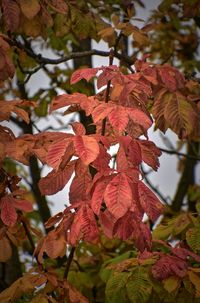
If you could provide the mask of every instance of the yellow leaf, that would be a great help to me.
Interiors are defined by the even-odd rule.
[[[190,280],[195,287],[196,291],[196,297],[200,297],[200,277],[195,273],[191,271],[188,272],[189,278]]]
[[[108,28],[103,29],[98,32],[98,35],[102,36],[100,37],[103,38],[108,37],[113,35],[114,33],[114,28],[110,27],[106,27]]]
[[[46,295],[40,294],[38,295],[31,300],[30,303],[39,303],[37,302],[42,303],[48,303],[49,302],[47,298],[44,296]]]
[[[38,0],[20,0],[20,6],[23,14],[29,19],[31,19],[35,17],[40,10],[40,3],[39,5]]]
[[[163,281],[164,285],[164,288],[170,293],[176,290],[180,285],[180,280],[179,278],[175,276],[172,276],[168,278]]]

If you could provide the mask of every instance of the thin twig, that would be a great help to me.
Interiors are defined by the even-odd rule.
[[[166,205],[170,205],[169,204],[167,200],[169,200],[169,197],[164,197],[163,195],[156,186],[153,185],[147,176],[147,174],[150,172],[146,173],[144,170],[142,166],[141,165],[141,169],[144,179],[146,182],[150,187],[159,197]]]
[[[105,99],[105,103],[108,103],[109,99],[110,90],[111,84],[111,80],[109,80],[107,84],[106,93]],[[107,121],[106,117],[105,117],[102,122],[102,126],[101,135],[103,136],[105,135],[106,125],[106,119]],[[109,65],[112,65],[113,63],[113,51],[111,48],[109,56]]]
[[[72,247],[70,253],[68,257],[66,266],[64,274],[64,279],[67,279],[71,263],[72,262],[75,250],[75,247]]]
[[[32,236],[25,220],[22,216],[21,214],[21,221],[23,226],[28,239],[31,246],[33,253],[35,249],[35,246]]]
[[[169,154],[173,155],[182,156],[186,158],[191,160],[195,160],[200,161],[200,157],[187,154],[180,152],[175,151],[177,150],[169,150],[162,148],[158,147],[161,151],[166,153]]]

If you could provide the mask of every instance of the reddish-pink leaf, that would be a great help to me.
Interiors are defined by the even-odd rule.
[[[92,112],[92,116],[95,123],[99,122],[97,121],[101,121],[106,117],[107,117],[109,113],[113,110],[113,106],[108,103],[108,104],[104,102],[105,103],[101,103],[96,107],[95,108]]]
[[[69,200],[71,204],[79,200],[86,200],[90,198],[90,196],[88,193],[91,187],[92,181],[92,179],[90,174],[87,170],[85,173],[80,175],[78,174],[74,177],[70,186],[69,196]]]
[[[97,72],[102,68],[84,68],[86,69],[81,69],[77,70],[72,74],[71,79],[71,84],[74,84],[79,81],[83,79],[87,80],[88,81],[97,74]]]
[[[170,90],[170,91],[174,91],[183,87],[185,82],[184,76],[175,68],[169,65],[165,64],[166,65],[158,66],[157,68],[158,72],[160,75],[162,81],[166,88]]]
[[[66,138],[68,139],[63,139],[62,141],[58,141],[52,144],[49,149],[48,152],[46,159],[46,163],[50,166],[55,169],[57,169],[62,161],[64,156],[66,152],[66,150],[69,150],[68,155],[66,155],[66,159],[68,157],[69,161],[72,156],[74,152],[73,150],[72,139],[70,138]]]
[[[142,252],[146,249],[149,250],[151,250],[152,242],[151,233],[149,228],[146,223],[140,222],[139,222],[135,225],[137,226],[135,231],[134,234],[134,238],[136,247]]]
[[[123,216],[131,206],[132,200],[132,192],[127,178],[125,174],[123,173],[119,173],[121,174],[117,174],[107,186],[104,195],[105,202],[107,206],[109,211],[117,218],[119,218]]]
[[[7,196],[2,197],[0,201],[1,214],[1,218],[4,224],[10,226],[14,225],[16,223],[17,219],[17,214],[13,204],[12,198],[13,199],[11,196],[5,195]]]
[[[87,99],[89,98],[85,95],[80,93],[76,93],[72,94],[63,94],[56,97],[53,100],[50,107],[50,114],[53,111],[63,107],[75,104],[79,104],[81,103],[80,99],[81,100],[85,98]]]
[[[162,204],[156,196],[143,182],[139,181],[138,186],[138,191],[140,203],[143,209],[147,214],[149,217],[153,222],[161,215],[163,210],[163,206]]]
[[[18,5],[15,1],[11,0],[2,0],[3,16],[3,17],[5,21],[6,29],[11,32],[13,32],[17,30],[19,26],[20,18],[20,9]]]
[[[73,130],[76,135],[85,135],[86,131],[85,128],[82,123],[76,122],[71,123],[69,124],[71,125]]]
[[[76,152],[85,165],[87,165],[89,164],[96,159],[99,153],[99,146],[95,138],[88,136],[77,136],[79,135],[75,136],[73,140],[75,149]]]
[[[175,275],[181,278],[183,278],[186,276],[187,272],[187,266],[188,268],[187,262],[177,257],[168,255],[163,255],[152,267],[152,273],[154,277],[155,278],[159,280],[167,279],[169,277]]]
[[[104,212],[100,212],[99,216],[99,220],[103,230],[104,234],[109,238],[113,238],[113,227],[116,221],[116,219],[108,210],[107,208]]]
[[[121,106],[115,106],[111,113],[109,113],[108,118],[114,130],[115,131],[120,134],[124,131],[128,123],[128,114],[125,108]]]
[[[91,207],[95,214],[99,215],[101,207],[101,205],[103,201],[104,193],[110,179],[110,176],[105,176],[98,180],[94,187],[94,190],[92,196],[91,203]]]
[[[141,110],[137,108],[127,108],[127,110],[129,117],[134,123],[139,125],[143,127],[144,131],[145,130],[149,129],[152,124],[152,120],[151,119],[146,113]]]
[[[12,198],[13,205],[15,208],[25,212],[29,212],[33,211],[33,207],[30,201],[29,201],[22,199]]]
[[[108,170],[110,169],[109,164],[109,163],[111,159],[110,153],[109,155],[107,151],[101,143],[99,146],[99,147],[99,154],[95,160],[93,161],[92,166],[98,170],[99,171],[103,171]]]
[[[136,228],[136,223],[134,219],[134,215],[132,212],[128,211],[125,215],[117,220],[114,225],[113,230],[113,235],[123,240],[127,240],[128,239],[133,238],[133,234]]]
[[[63,170],[54,171],[54,170],[49,173],[46,177],[40,179],[39,183],[39,187],[42,194],[45,195],[52,195],[63,189],[69,180],[74,170],[74,162],[71,162],[70,164],[66,166]]]
[[[139,143],[142,155],[142,160],[147,164],[150,166],[155,170],[157,170],[160,165],[159,162],[158,158],[161,154],[161,152],[156,146],[153,142],[146,140],[138,140],[138,144]]]
[[[98,228],[96,222],[93,211],[89,207],[83,200],[82,202],[83,204],[79,209],[75,215],[75,217],[71,227],[69,239],[69,243],[73,246],[81,239],[82,239],[89,242],[97,242],[99,234]]]

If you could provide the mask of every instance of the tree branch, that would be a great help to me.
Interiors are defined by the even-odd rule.
[[[108,103],[109,99],[110,89],[111,84],[111,80],[109,80],[107,84],[106,93],[105,99],[105,103]],[[108,119],[104,118],[102,123],[102,127],[101,134],[103,136],[105,135],[106,125],[106,120]],[[109,65],[112,65],[113,61],[114,52],[111,48],[109,56]]]
[[[68,257],[66,266],[64,274],[64,279],[67,279],[71,263],[72,262],[75,251],[75,247],[72,247],[70,253]]]
[[[193,155],[189,154],[191,153],[187,154],[183,153],[175,151],[176,150],[169,150],[162,148],[157,147],[161,150],[161,151],[166,153],[169,154],[173,155],[182,156],[188,159],[193,160],[200,161],[200,157]]]

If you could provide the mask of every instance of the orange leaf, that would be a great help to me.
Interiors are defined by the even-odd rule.
[[[99,153],[99,146],[95,138],[88,136],[75,136],[74,139],[74,144],[75,150],[78,155],[85,165],[87,165],[89,164],[96,159]]]

